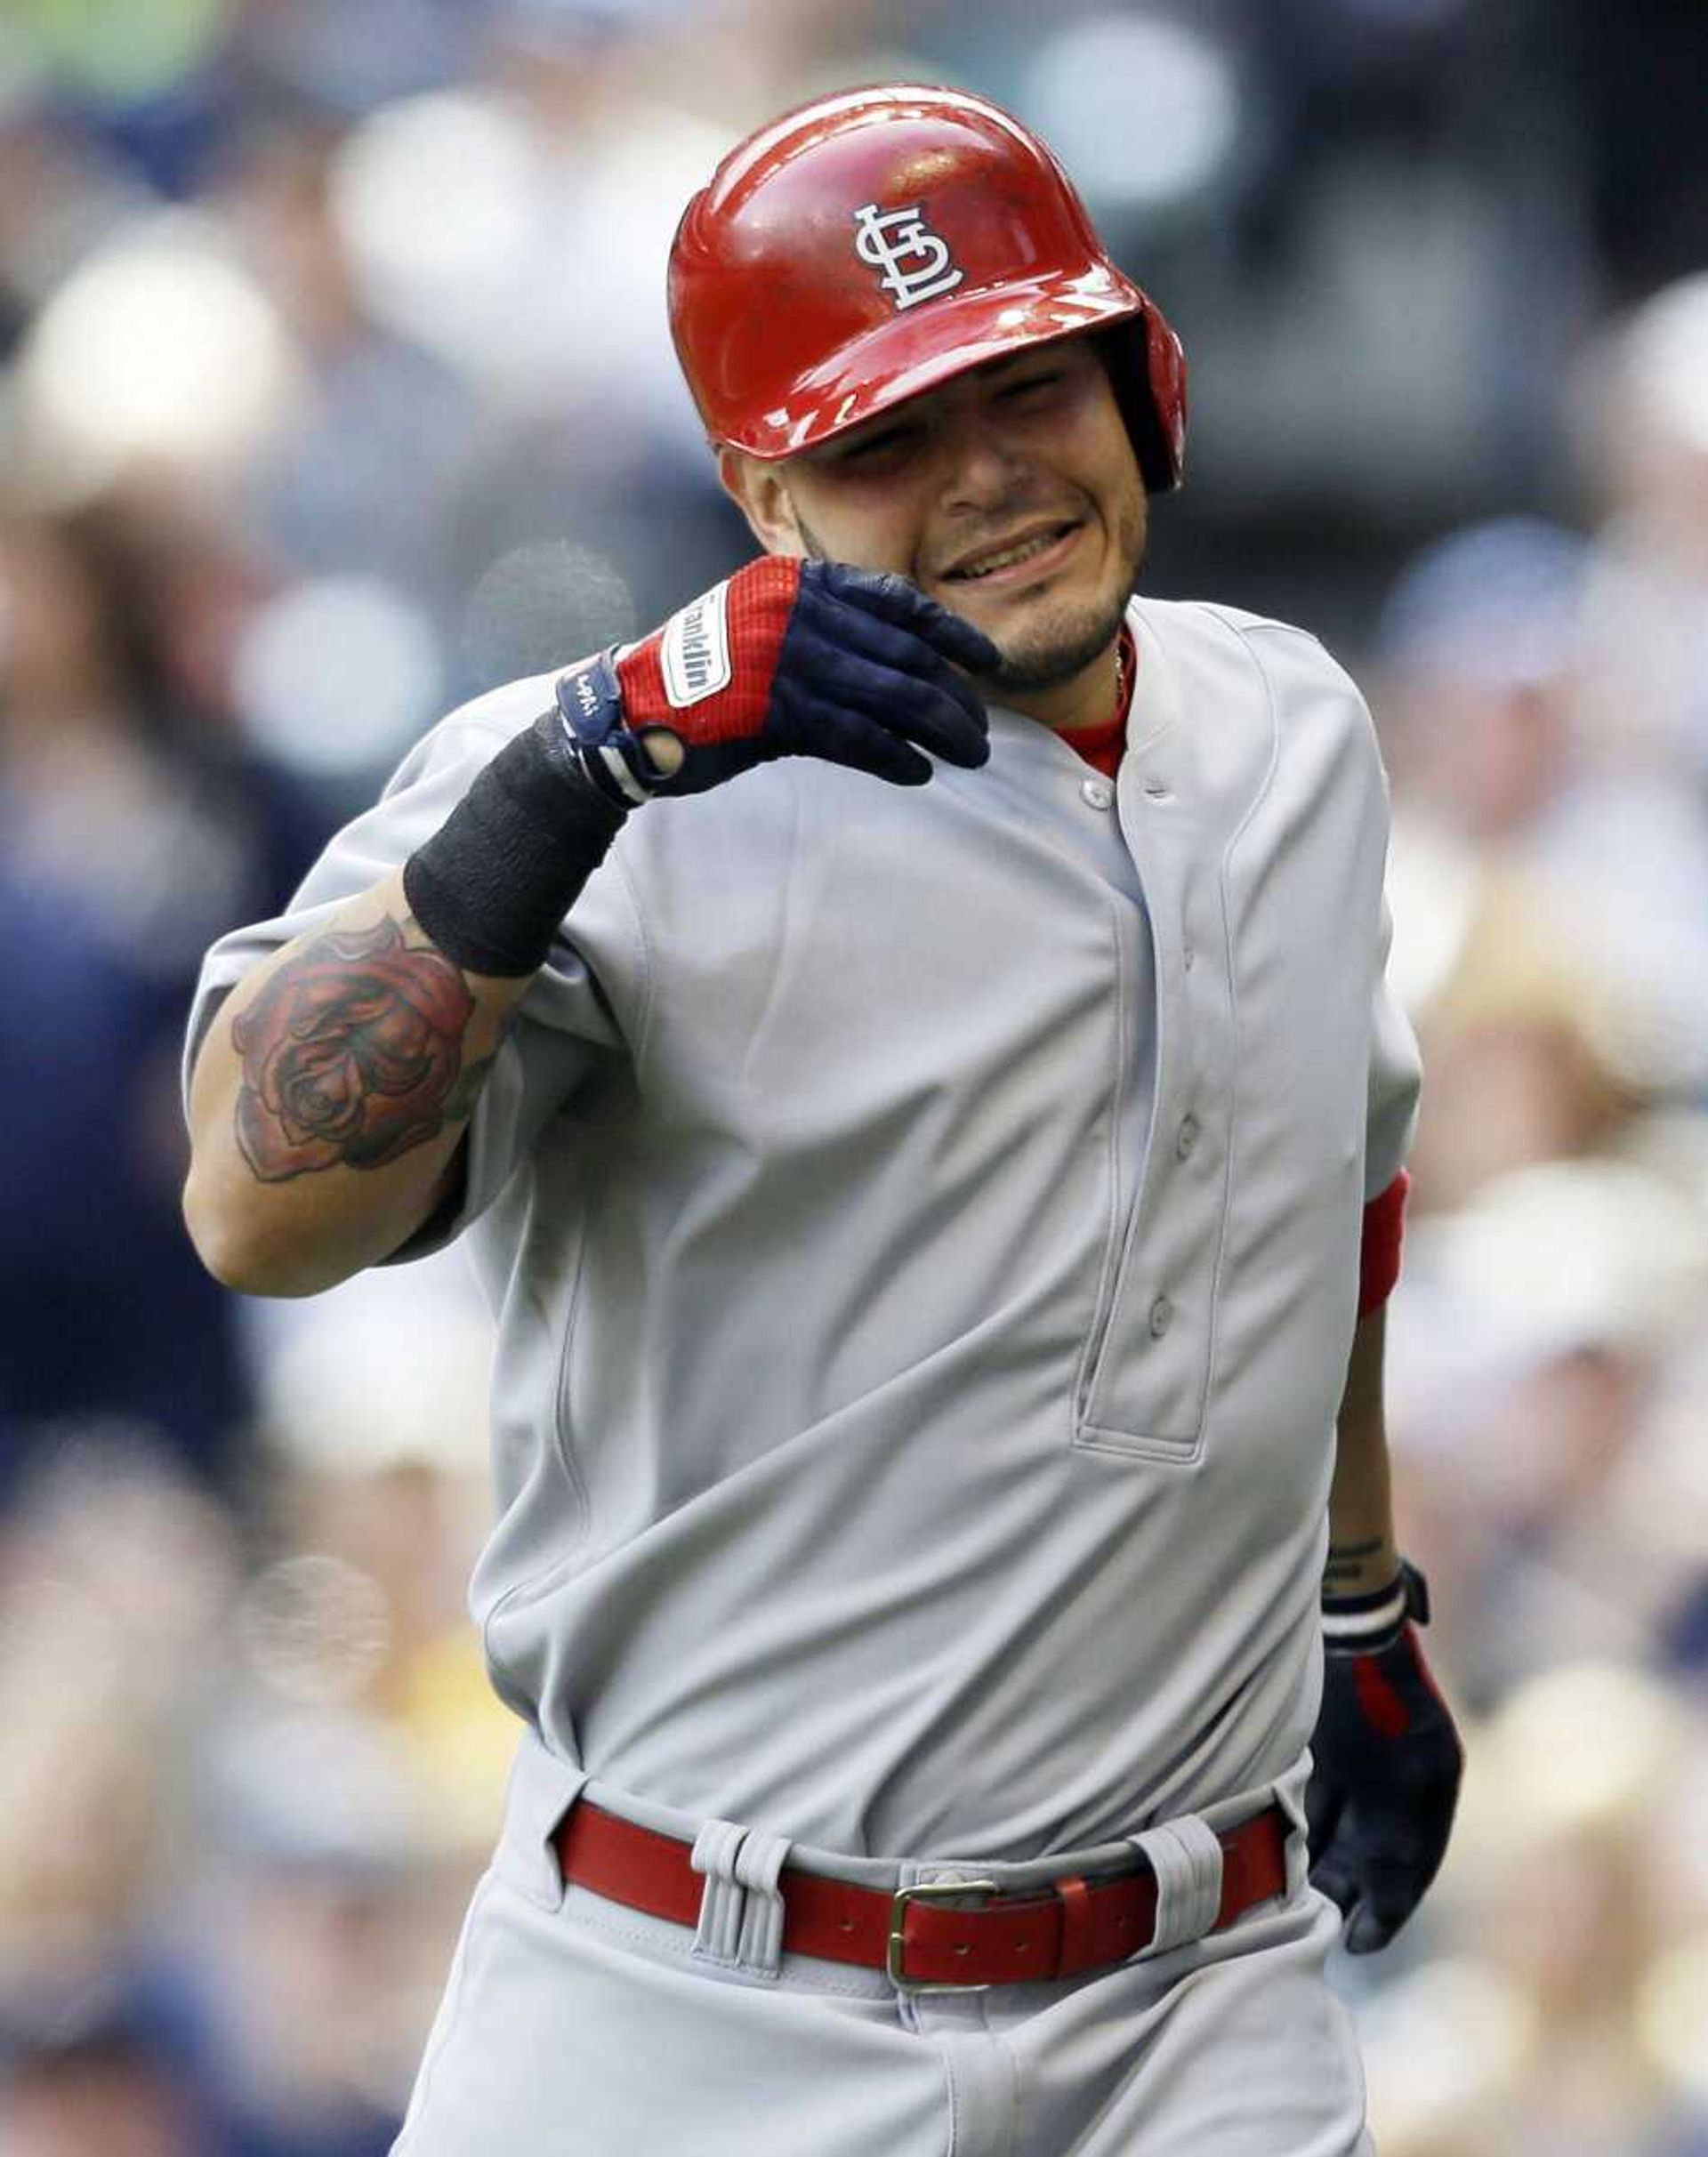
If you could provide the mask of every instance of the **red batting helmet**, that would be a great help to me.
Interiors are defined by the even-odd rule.
[[[1156,307],[1108,258],[1071,182],[1048,148],[996,105],[950,88],[906,85],[855,90],[825,98],[774,121],[732,150],[684,211],[672,250],[668,288],[673,336],[692,394],[711,438],[763,459],[778,459],[819,443],[971,367],[1062,336],[1106,327],[1116,344],[1111,373],[1148,488],[1161,492],[1180,479],[1186,416],[1185,360],[1180,342]]]

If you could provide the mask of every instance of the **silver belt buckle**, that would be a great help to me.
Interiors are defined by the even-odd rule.
[[[918,1981],[907,1977],[901,1968],[905,1949],[905,1928],[907,1905],[914,1901],[948,1902],[963,1895],[998,1893],[996,1883],[988,1879],[916,1883],[898,1888],[893,1895],[886,1954],[886,1974],[898,1990],[914,1996],[941,1993],[973,1994],[992,1989],[987,1983],[959,1984],[953,1981]]]

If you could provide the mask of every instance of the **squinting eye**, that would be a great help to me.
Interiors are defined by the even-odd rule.
[[[854,464],[875,460],[910,447],[916,431],[907,428],[895,428],[863,440],[845,449],[840,460],[843,464]]]
[[[999,393],[1006,398],[1018,398],[1037,391],[1049,390],[1059,384],[1063,378],[1059,371],[1052,371],[1043,374],[1027,377],[1008,386]]]

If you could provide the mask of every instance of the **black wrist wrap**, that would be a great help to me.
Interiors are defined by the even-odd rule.
[[[554,710],[510,743],[482,771],[444,825],[409,857],[403,870],[404,890],[413,916],[441,952],[470,972],[512,978],[534,973],[544,962],[563,917],[606,854],[627,812],[599,793],[582,773]]]

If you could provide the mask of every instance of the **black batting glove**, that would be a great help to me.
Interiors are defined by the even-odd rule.
[[[1312,1742],[1313,1770],[1307,1794],[1311,1883],[1337,1904],[1346,1922],[1345,1945],[1352,1955],[1384,1948],[1411,1915],[1439,1869],[1447,1845],[1462,1771],[1463,1751],[1456,1728],[1425,1662],[1414,1625],[1428,1619],[1427,1585],[1408,1565],[1392,1588],[1375,1596],[1325,1600],[1325,1679],[1321,1710]]]

